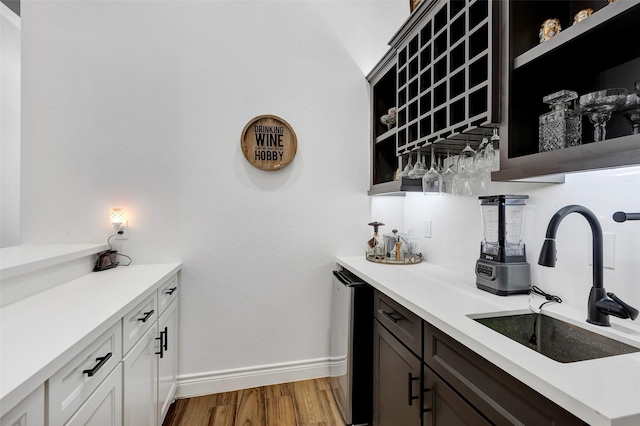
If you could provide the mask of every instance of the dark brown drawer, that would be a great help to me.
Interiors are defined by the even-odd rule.
[[[469,349],[438,329],[424,322],[424,362],[454,388],[464,398],[492,422],[497,425],[567,425],[584,425],[582,421],[564,409]]]
[[[420,358],[422,347],[422,320],[415,314],[379,291],[376,291],[374,297],[374,317],[398,339],[416,355]]]

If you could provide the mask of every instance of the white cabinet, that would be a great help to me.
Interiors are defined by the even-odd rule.
[[[0,426],[61,426],[65,425],[144,426],[161,426],[176,389],[177,365],[177,291],[179,284],[179,264],[141,265],[89,274],[12,304],[0,308],[0,321],[2,325],[2,373],[0,377]],[[21,366],[28,361],[35,373],[24,372]],[[34,373],[44,380],[34,381]]]
[[[63,425],[107,376],[119,362],[122,357],[121,322],[117,321],[104,333],[76,355],[72,360],[59,370],[49,379],[48,388],[48,416],[50,425]]]
[[[166,415],[175,394],[177,382],[178,340],[178,302],[174,300],[161,316],[158,322],[160,335],[163,339],[161,353],[158,360],[158,403],[157,408],[158,412],[159,426]]]
[[[117,366],[105,380],[84,403],[64,426],[122,426],[122,368],[119,362]],[[50,425],[57,424],[49,422]]]
[[[160,340],[158,336],[157,323],[152,326],[123,359],[124,371],[124,426],[156,426],[157,382],[158,355],[160,345]]]
[[[159,287],[157,297],[159,318],[149,328],[139,340],[129,339],[134,333],[128,333],[124,336],[125,346],[128,342],[133,345],[123,358],[124,380],[124,426],[161,426],[175,394],[177,383],[177,363],[178,327],[177,276],[173,276],[166,285]],[[123,319],[123,328],[127,326],[127,318],[135,319],[149,310],[150,304],[142,303]]]
[[[41,385],[34,391],[0,419],[0,426],[39,426],[44,425],[45,409],[45,397],[44,384]]]

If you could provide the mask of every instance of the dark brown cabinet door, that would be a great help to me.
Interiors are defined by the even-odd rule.
[[[490,425],[492,424],[488,421],[454,391],[425,365],[424,370],[424,426],[481,426]]]
[[[421,402],[420,398],[421,382],[421,361],[404,346],[387,330],[376,320],[374,322],[374,425],[381,426],[421,426]]]

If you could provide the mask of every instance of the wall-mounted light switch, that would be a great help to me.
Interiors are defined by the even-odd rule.
[[[431,220],[429,219],[425,219],[424,222],[424,237],[427,238],[432,238]]]

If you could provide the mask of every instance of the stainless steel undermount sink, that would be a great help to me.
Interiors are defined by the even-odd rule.
[[[507,337],[556,361],[564,363],[568,363],[631,353],[640,352],[640,349],[569,323],[543,314],[526,313],[503,316],[494,315],[490,317],[482,317],[470,315],[472,319]]]

